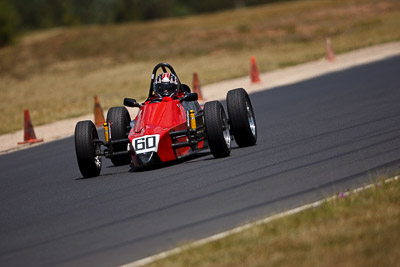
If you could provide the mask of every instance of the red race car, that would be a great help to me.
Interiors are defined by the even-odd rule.
[[[128,107],[139,108],[137,116],[132,121],[126,107],[113,107],[109,109],[104,127],[104,141],[100,139],[96,128],[92,121],[81,121],[77,123],[75,130],[75,145],[77,160],[81,174],[86,178],[98,176],[101,170],[103,156],[110,159],[114,165],[122,165],[132,163],[135,168],[152,165],[179,159],[205,149],[210,149],[212,154],[215,158],[226,157],[230,155],[233,137],[240,147],[255,145],[257,140],[256,122],[250,99],[246,91],[242,88],[230,90],[227,95],[226,101],[228,116],[226,115],[223,105],[218,101],[206,102],[202,108],[197,101],[197,93],[192,93],[187,85],[181,83],[173,67],[166,63],[160,63],[153,68],[148,99],[143,103],[137,103],[135,99],[125,98],[124,105]],[[161,73],[156,75],[161,68]]]

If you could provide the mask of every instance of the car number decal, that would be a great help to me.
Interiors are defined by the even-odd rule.
[[[159,143],[160,135],[156,134],[158,135],[149,135],[133,139],[132,144],[136,153],[139,154],[149,152],[157,152]]]

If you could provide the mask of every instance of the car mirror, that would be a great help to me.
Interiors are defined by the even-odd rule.
[[[198,99],[198,94],[196,93],[189,93],[180,98],[181,103],[182,102],[185,101],[197,101]]]
[[[140,105],[140,104],[135,101],[137,100],[129,98],[124,98],[124,103],[123,101],[124,106],[133,107],[138,107],[139,109]]]

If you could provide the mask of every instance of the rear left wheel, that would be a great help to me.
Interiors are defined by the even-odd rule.
[[[250,146],[255,145],[257,140],[257,133],[256,122],[251,102],[249,97],[246,91],[242,88],[237,88],[239,89],[230,90],[227,95],[227,106],[231,129],[231,131],[237,144],[241,147]]]
[[[81,174],[86,178],[94,177],[99,175],[101,170],[102,163],[100,155],[96,155],[96,151],[100,151],[100,144],[93,141],[98,139],[98,134],[95,126],[92,121],[79,121],[76,126],[74,135],[75,139],[75,147],[78,164]]]
[[[230,155],[231,149],[231,138],[229,130],[229,126],[226,114],[224,109],[222,105],[219,101],[206,102],[204,108],[204,114],[205,124],[208,141],[209,146],[212,154],[216,158],[226,157]]]

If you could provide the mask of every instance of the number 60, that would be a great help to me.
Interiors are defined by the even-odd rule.
[[[144,150],[151,149],[156,147],[156,137],[154,136],[146,136],[148,137],[144,137],[135,139],[135,150],[138,151]]]

